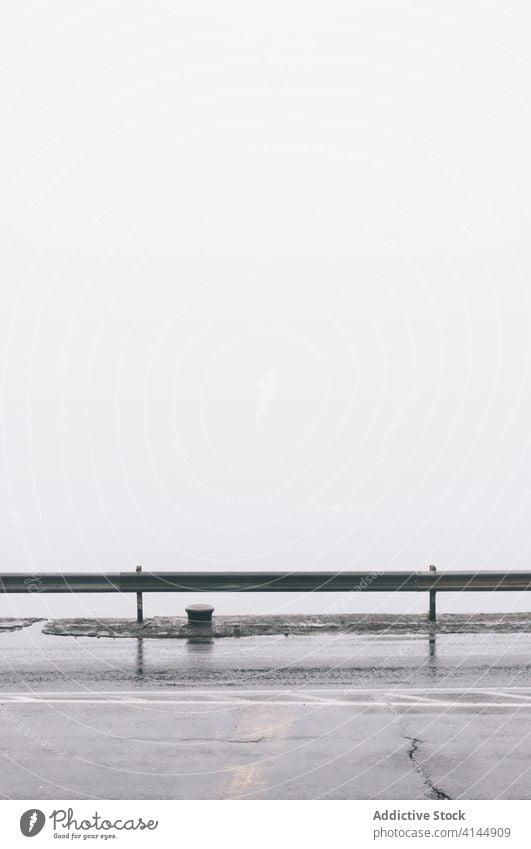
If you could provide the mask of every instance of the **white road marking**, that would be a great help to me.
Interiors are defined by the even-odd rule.
[[[531,706],[531,698],[524,701],[518,695],[515,701],[508,692],[505,701],[492,701],[489,696],[500,697],[500,693],[486,693],[478,691],[484,698],[478,701],[474,693],[473,700],[469,700],[473,693],[469,690],[458,691],[461,698],[450,699],[420,698],[414,694],[404,691],[399,694],[392,691],[377,690],[378,698],[356,698],[355,694],[350,698],[315,697],[305,698],[304,693],[298,698],[282,698],[268,699],[235,697],[213,698],[195,698],[195,693],[186,698],[170,697],[166,698],[150,697],[146,694],[131,696],[119,693],[102,694],[98,699],[91,696],[30,695],[24,694],[5,694],[0,697],[0,704],[61,704],[84,705],[123,705],[138,706],[161,705],[179,706],[194,705],[238,706],[271,705],[297,707],[369,707],[462,708],[483,708],[488,707],[520,709]],[[400,695],[399,701],[395,696]]]
[[[228,707],[239,705],[280,705],[294,707],[304,707],[306,703],[302,701],[285,702],[277,701],[263,701],[238,699],[211,701],[194,701],[190,699],[179,701],[148,699],[14,699],[8,702],[4,701],[0,704],[43,704],[98,705],[224,705]],[[309,703],[314,707],[400,707],[404,708],[447,707],[457,707],[461,708],[470,707],[478,708],[483,707],[491,707],[504,708],[511,707],[519,709],[531,706],[521,702],[459,702],[410,702],[365,702],[343,701],[336,699]]]
[[[349,693],[355,694],[362,693],[390,693],[394,695],[402,694],[406,695],[424,693],[434,694],[445,693],[474,694],[472,693],[498,695],[516,693],[528,694],[531,699],[531,686],[487,687],[418,687],[402,688],[396,687],[375,688],[341,687],[305,688],[301,687],[265,688],[228,688],[220,686],[211,688],[163,688],[149,690],[140,688],[133,690],[93,690],[89,689],[69,691],[55,690],[51,691],[39,690],[32,691],[28,688],[20,691],[0,691],[0,699],[12,696],[26,696],[30,694],[36,697],[48,697],[81,696],[89,693],[91,697],[108,695],[117,696],[121,695],[137,697],[166,695],[171,696],[178,695],[182,696],[215,695],[228,691],[237,695],[296,694],[302,696],[320,696],[336,693],[342,694]]]
[[[507,695],[511,697],[525,700],[529,700],[531,697],[531,687],[530,689],[530,695],[528,696],[523,693],[511,692],[507,692]],[[503,690],[499,690],[492,694],[503,697],[505,695]]]
[[[510,708],[516,710],[531,706],[531,687],[505,687],[481,688],[324,688],[231,689],[229,693],[224,688],[156,690],[128,690],[70,691],[0,692],[0,705],[30,704],[113,705],[145,706],[154,705],[183,706],[216,706],[231,707],[259,705],[273,705],[295,707],[340,707],[363,708],[370,707],[393,708]]]

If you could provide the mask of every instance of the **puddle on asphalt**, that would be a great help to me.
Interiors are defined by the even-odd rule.
[[[261,686],[386,686],[400,684],[413,686],[455,684],[464,680],[480,681],[488,668],[490,680],[497,679],[499,683],[528,683],[531,637],[529,633],[456,635],[452,634],[378,635],[332,634],[313,636],[275,636],[212,640],[208,638],[173,639],[122,639],[51,636],[42,633],[43,622],[37,622],[21,631],[0,633],[0,690],[58,690],[212,686],[244,687]]]

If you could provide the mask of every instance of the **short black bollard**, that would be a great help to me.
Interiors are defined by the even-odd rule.
[[[432,623],[436,621],[436,590],[429,590],[429,619]],[[430,565],[429,569],[432,573],[436,572],[436,565]]]
[[[207,604],[194,604],[186,607],[185,609],[188,616],[188,624],[212,624],[212,615],[214,611],[214,607]]]

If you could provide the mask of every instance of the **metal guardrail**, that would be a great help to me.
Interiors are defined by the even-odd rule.
[[[185,593],[202,592],[368,592],[430,592],[430,620],[436,620],[435,596],[437,592],[458,592],[531,591],[531,571],[502,572],[498,571],[457,571],[437,572],[432,565],[429,572],[396,571],[302,572],[143,572],[139,566],[135,572],[83,573],[0,573],[0,593],[85,593],[128,592],[137,593],[138,622],[143,620],[142,592],[180,592]]]

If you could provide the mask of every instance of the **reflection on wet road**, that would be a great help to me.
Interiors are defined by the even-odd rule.
[[[36,623],[27,629],[0,635],[0,685],[1,689],[16,688],[100,689],[128,687],[263,686],[280,684],[290,686],[424,686],[437,687],[453,683],[464,686],[499,685],[527,683],[530,661],[531,635],[526,633],[500,633],[397,636],[390,634],[287,637],[281,636],[218,640],[203,638],[185,640],[111,639],[55,637],[41,634],[42,623]]]

